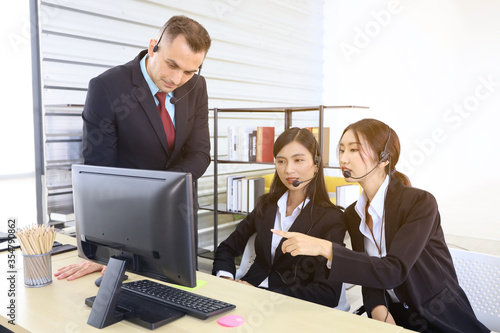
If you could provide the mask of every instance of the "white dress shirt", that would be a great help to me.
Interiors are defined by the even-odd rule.
[[[385,236],[385,215],[384,206],[386,194],[389,183],[389,176],[387,176],[379,188],[368,208],[368,212],[372,218],[373,224],[373,236],[366,222],[366,218],[365,213],[368,200],[364,191],[361,194],[355,206],[355,211],[361,219],[359,230],[364,235],[364,243],[365,253],[371,256],[378,257],[385,257],[387,254]],[[392,289],[391,290],[387,290],[393,301],[394,302],[400,302]]]

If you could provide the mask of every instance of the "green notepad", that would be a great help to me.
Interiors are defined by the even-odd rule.
[[[199,288],[204,286],[208,282],[201,280],[197,280],[196,283],[196,287],[192,288],[187,287],[179,285],[173,285],[174,287],[188,291],[193,291]]]

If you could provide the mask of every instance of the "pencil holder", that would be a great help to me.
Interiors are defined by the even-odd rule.
[[[23,254],[24,260],[24,283],[25,287],[42,287],[48,285],[52,283],[51,260],[51,252],[46,253],[38,255],[27,255]]]

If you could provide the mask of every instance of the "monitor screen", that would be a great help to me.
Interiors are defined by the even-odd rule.
[[[196,257],[193,206],[193,188],[191,174],[187,173],[116,168],[85,165],[73,165],[72,174],[77,243],[79,256],[105,265],[111,257],[126,259],[128,263],[127,270],[149,277],[189,287],[196,287]]]

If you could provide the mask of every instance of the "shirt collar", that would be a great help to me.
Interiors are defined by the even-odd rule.
[[[141,59],[140,64],[141,71],[144,77],[153,96],[155,96],[157,92],[161,91],[160,90],[153,81],[149,75],[146,68],[146,60],[149,56],[146,52],[146,55]],[[174,93],[170,92],[166,94],[169,98],[173,97],[173,94]],[[167,101],[169,100],[168,98]]]
[[[383,216],[384,207],[386,192],[389,182],[389,176],[387,175],[384,181],[379,188],[372,201],[370,204],[369,210],[370,216],[376,214],[379,219]],[[366,204],[368,200],[366,196],[364,189],[355,205],[355,209],[358,215],[363,219],[365,215],[365,210]]]
[[[385,198],[389,180],[389,176],[387,175],[384,181],[379,188],[376,194],[371,203],[370,208],[374,208],[370,210],[370,214],[376,213],[380,219],[381,218],[382,218],[384,210],[384,206]]]
[[[286,191],[280,198],[277,203],[279,213],[284,217],[286,216],[287,202],[289,191]],[[304,201],[297,206],[291,216],[299,214],[303,207],[307,206],[310,200],[311,199],[307,198]]]

